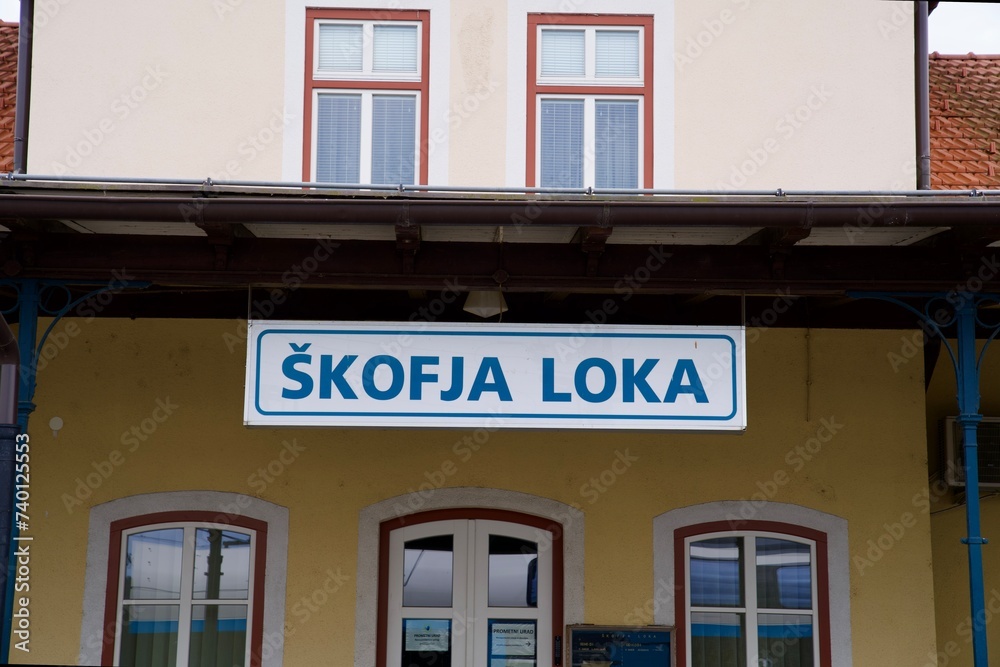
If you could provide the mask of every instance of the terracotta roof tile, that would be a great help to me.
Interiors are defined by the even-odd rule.
[[[942,55],[935,52],[929,55],[931,160],[931,185],[935,188],[963,189],[1000,187],[1000,73],[1000,55]]]
[[[17,65],[18,31],[18,24],[0,21],[0,172],[8,172],[13,170],[13,155]]]

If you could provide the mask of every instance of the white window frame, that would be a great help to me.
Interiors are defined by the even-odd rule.
[[[313,90],[312,111],[310,180],[316,182],[318,161],[318,115],[319,99],[320,95],[361,96],[360,151],[359,184],[372,184],[373,96],[387,96],[410,97],[415,101],[414,136],[414,183],[420,183],[421,156],[420,145],[421,137],[421,91],[411,90],[400,90],[337,88],[318,88]]]
[[[423,24],[419,21],[401,21],[391,20],[387,21],[336,19],[319,19],[314,21],[313,52],[313,78],[317,80],[395,81],[417,82],[422,80],[423,57]],[[359,72],[328,70],[320,70],[320,29],[321,25],[361,25],[363,29],[362,54],[363,69]],[[405,26],[415,27],[417,37],[416,46],[416,72],[379,72],[373,70],[374,52],[374,28],[377,24],[396,27]]]
[[[252,628],[254,601],[254,579],[257,549],[257,531],[241,526],[195,522],[172,522],[145,525],[121,531],[121,555],[118,567],[118,590],[116,620],[117,628],[123,628],[123,615],[125,606],[178,606],[177,667],[184,667],[189,663],[192,611],[195,605],[245,605],[247,609],[244,653],[246,666],[250,664],[253,633]],[[126,601],[124,597],[128,536],[173,528],[183,528],[180,589],[179,599],[137,599]],[[248,573],[248,599],[194,599],[193,593],[196,541],[197,529],[216,529],[250,535],[250,555]],[[120,649],[124,632],[120,631],[115,634],[115,666],[121,663]]]
[[[643,87],[645,80],[645,30],[643,26],[587,25],[557,25],[547,24],[537,26],[536,81],[539,86],[561,85],[595,87],[605,86],[610,87],[632,86]],[[637,77],[596,77],[596,32],[625,32],[638,33],[638,46],[639,72]],[[583,31],[585,39],[585,74],[581,76],[546,76],[542,74],[543,58],[543,34],[547,31]]]
[[[693,535],[685,538],[684,549],[685,596],[686,664],[692,666],[693,613],[743,614],[745,621],[746,666],[759,664],[758,614],[792,615],[811,616],[813,664],[818,667],[820,663],[820,639],[818,596],[816,543],[812,540],[790,534],[758,531],[725,531]],[[773,538],[809,546],[810,560],[811,608],[807,609],[776,609],[759,607],[757,602],[756,541],[758,537]],[[743,585],[744,607],[697,607],[691,604],[691,547],[692,543],[718,538],[743,538]]]
[[[535,106],[536,119],[535,128],[535,171],[539,187],[544,187],[541,182],[542,174],[542,102],[546,100],[564,99],[569,100],[584,100],[583,187],[596,187],[596,102],[600,100],[621,101],[638,101],[637,128],[638,132],[637,141],[637,182],[632,188],[642,188],[645,176],[644,170],[645,160],[645,107],[644,95],[625,96],[619,95],[576,94],[549,94],[541,92],[536,95]]]

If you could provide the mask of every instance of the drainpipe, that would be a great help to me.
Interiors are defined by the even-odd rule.
[[[14,147],[13,173],[25,173],[28,147],[28,122],[30,106],[34,0],[20,0],[20,22],[18,32],[18,63],[16,89]]]
[[[929,50],[928,27],[928,2],[924,0],[914,0],[914,39],[916,111],[916,122],[917,190],[930,190],[930,139],[929,98],[929,75],[928,54]]]

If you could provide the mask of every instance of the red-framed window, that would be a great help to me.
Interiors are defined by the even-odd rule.
[[[303,180],[355,184],[427,184],[430,11],[306,9],[303,163]]]
[[[763,521],[744,521],[736,532],[729,521],[720,521],[684,527],[674,532],[676,594],[677,662],[682,667],[742,667],[765,664],[777,667],[831,666],[828,547],[826,533],[791,524]]]
[[[267,523],[246,517],[203,511],[183,511],[148,514],[115,521],[110,526],[110,535],[102,665],[204,665],[261,667],[263,629],[265,562],[267,546]]]
[[[529,14],[527,42],[526,185],[530,187],[590,187],[620,189],[651,188],[653,184],[653,17],[647,16],[555,14]]]
[[[563,623],[563,525],[551,519],[512,511],[477,508],[456,508],[428,511],[387,520],[380,525],[379,545],[376,667],[385,667],[400,664],[449,664],[455,667],[465,667],[489,647],[487,630],[494,622],[537,628],[535,665],[553,667],[553,651],[560,646]],[[450,643],[435,647],[448,652],[447,657],[427,648],[407,652],[407,625],[418,621],[419,628],[427,628],[448,636]],[[464,581],[477,590],[463,592]]]

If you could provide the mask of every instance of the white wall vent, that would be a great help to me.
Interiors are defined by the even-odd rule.
[[[978,427],[977,434],[980,488],[1000,488],[1000,417],[984,417]],[[945,443],[946,468],[945,477],[948,484],[955,487],[962,487],[966,486],[964,464],[964,440],[961,426],[955,417],[947,417],[941,422]]]

